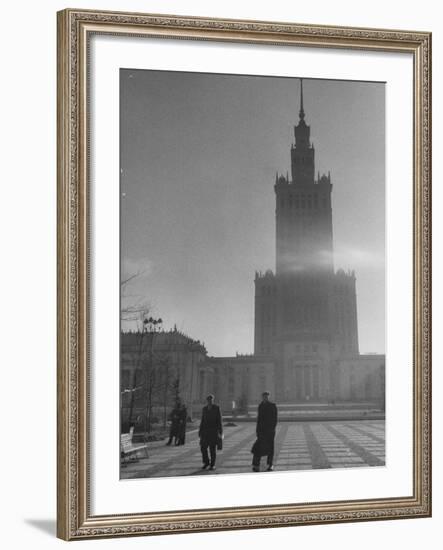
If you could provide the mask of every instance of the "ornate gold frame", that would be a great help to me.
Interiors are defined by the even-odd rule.
[[[423,517],[431,515],[431,188],[431,33],[420,32],[320,26],[256,21],[242,21],[160,15],[134,14],[70,9],[58,12],[58,343],[58,536],[66,540],[99,537],[177,533],[370,520]],[[89,37],[94,33],[240,42],[341,48],[411,53],[414,60],[414,269],[414,404],[413,495],[402,498],[197,510],[178,512],[139,513],[131,515],[91,516],[89,504],[88,464],[88,198],[87,53]]]

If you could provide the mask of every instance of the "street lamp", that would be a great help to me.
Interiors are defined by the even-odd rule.
[[[189,347],[191,354],[191,381],[190,390],[189,417],[191,422],[193,422],[193,406],[194,376],[194,367],[195,369],[194,360],[194,350],[196,350],[197,349],[194,342],[192,342]]]
[[[162,324],[163,322],[161,318],[155,319],[152,317],[147,318],[145,317],[143,321],[143,330],[146,332],[152,333],[157,331],[157,326]]]
[[[152,397],[152,380],[154,376],[153,367],[153,354],[154,334],[161,329],[161,326],[163,322],[161,318],[156,319],[152,317],[145,317],[143,320],[143,333],[151,334],[149,350],[149,360],[146,366],[146,431],[149,432],[151,427]],[[151,379],[149,384],[149,378]],[[151,377],[148,375],[151,374]]]

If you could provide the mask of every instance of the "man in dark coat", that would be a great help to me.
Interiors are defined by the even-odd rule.
[[[179,438],[180,427],[181,415],[182,415],[181,410],[181,403],[179,399],[177,399],[174,408],[169,415],[169,419],[171,422],[168,441],[166,445],[170,446],[174,438],[174,444],[178,446]]]
[[[178,431],[178,441],[177,445],[184,445],[185,443],[186,428],[187,418],[187,409],[185,405],[186,404],[181,404],[180,408],[179,409],[179,423],[177,433]]]
[[[275,432],[277,421],[277,408],[275,404],[269,401],[270,392],[266,391],[262,395],[262,402],[258,405],[258,410],[256,431],[257,439],[251,450],[253,454],[252,468],[254,472],[260,472],[260,460],[262,456],[267,456],[267,471],[273,471],[274,444]]]
[[[202,469],[206,469],[209,465],[209,470],[215,470],[216,454],[216,450],[223,433],[222,418],[219,406],[214,403],[214,397],[212,394],[207,396],[207,405],[203,407],[199,432],[200,444],[203,463]],[[209,459],[208,450],[209,449],[210,458]]]

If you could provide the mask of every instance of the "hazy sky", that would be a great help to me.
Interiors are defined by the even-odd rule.
[[[290,145],[294,141],[293,126],[298,123],[300,79],[135,70],[121,70],[121,244],[122,278],[139,273],[124,289],[123,304],[145,302],[150,304],[154,315],[162,317],[168,330],[175,325],[190,336],[204,342],[210,355],[219,356],[253,352],[254,298],[254,270],[275,269],[275,172],[290,172]],[[331,172],[335,258],[335,267],[356,270],[360,352],[385,352],[385,87],[383,83],[350,82],[304,79],[304,107],[315,149],[316,172]]]

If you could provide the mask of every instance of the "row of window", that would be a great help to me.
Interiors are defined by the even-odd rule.
[[[317,353],[318,351],[318,344],[297,344],[295,347],[295,352],[298,354],[302,354],[302,353],[306,354]],[[261,337],[262,342],[261,351],[263,353],[270,353],[270,346],[265,343],[264,340],[266,340],[265,336],[262,332],[262,339]]]
[[[301,326],[305,324],[319,323],[322,319],[322,315],[323,313],[320,307],[316,306],[298,306],[294,305],[289,302],[286,306],[284,310],[284,317],[286,321],[297,326]]]
[[[308,194],[306,196],[303,194],[289,194],[288,198],[282,197],[280,199],[280,205],[283,210],[286,206],[290,209],[294,207],[296,209],[305,209],[318,208],[319,204],[319,199],[316,193],[314,195]],[[327,199],[323,197],[321,203],[323,208],[327,208]]]
[[[314,353],[318,351],[318,344],[314,343],[315,344],[296,344],[295,349],[296,353],[300,353],[302,352],[307,353],[314,352]]]
[[[289,364],[289,366],[293,369],[303,369],[307,372],[313,373],[314,372],[319,369],[319,365],[317,364],[305,364],[297,362],[297,358],[292,358]]]
[[[267,295],[268,296],[277,294],[276,293],[276,289],[274,286],[270,286],[262,286],[260,290],[260,294],[263,296]]]
[[[298,157],[294,155],[293,158],[294,164],[298,164],[299,162],[296,161],[301,161],[301,164],[310,163],[308,164],[312,163],[313,159],[313,156],[311,155],[306,158],[305,156]]]
[[[297,399],[303,400],[317,399],[320,394],[319,366],[315,365],[307,365],[293,364],[294,369],[292,373],[293,377],[293,383]]]

